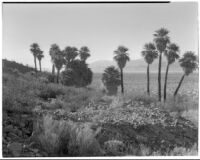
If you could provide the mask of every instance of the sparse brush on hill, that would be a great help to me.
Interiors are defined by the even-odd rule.
[[[14,61],[10,61],[5,59],[2,60],[3,66],[3,71],[6,72],[13,71],[11,70],[15,69],[22,73],[26,73],[29,72],[34,71],[34,68],[27,66],[26,66],[22,64],[20,64]]]

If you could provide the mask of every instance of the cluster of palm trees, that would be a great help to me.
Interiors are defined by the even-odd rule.
[[[171,43],[168,35],[169,33],[168,29],[162,28],[156,31],[155,32],[153,42],[146,43],[142,52],[141,53],[145,60],[147,64],[147,91],[148,95],[150,95],[149,82],[150,84],[149,72],[150,64],[152,64],[155,59],[159,57],[158,72],[158,100],[161,101],[161,73],[162,61],[162,57],[163,53],[165,55],[167,60],[167,64],[165,76],[164,91],[164,101],[166,101],[167,80],[169,67],[172,64],[178,59],[179,59],[179,63],[180,65],[183,69],[184,73],[174,93],[174,97],[176,96],[183,80],[185,76],[189,75],[191,73],[198,68],[198,59],[194,52],[190,51],[185,52],[182,58],[180,58],[179,53],[180,53],[179,46],[174,43]],[[119,46],[117,50],[115,51],[114,52],[114,59],[117,63],[118,66],[120,70],[121,80],[121,90],[122,94],[124,94],[123,75],[123,68],[125,67],[126,63],[126,62],[130,60],[129,56],[127,52],[128,50],[129,49],[123,46]]]
[[[49,51],[49,55],[51,56],[52,68],[52,74],[55,78],[55,68],[57,71],[56,82],[59,83],[60,72],[63,67],[65,66],[65,70],[66,69],[70,68],[70,64],[77,58],[78,54],[81,62],[85,62],[90,56],[90,51],[88,47],[86,46],[81,47],[79,51],[76,47],[67,46],[64,50],[61,50],[59,46],[56,44],[52,44]],[[37,73],[37,69],[36,58],[38,58],[40,66],[40,72],[41,70],[41,60],[44,56],[42,51],[37,43],[33,43],[31,46],[31,49],[30,49],[34,57],[35,69]]]
[[[37,43],[33,43],[31,46],[30,50],[33,55],[34,58],[35,70],[37,74],[37,58],[39,62],[40,72],[42,71],[41,66],[41,61],[43,57],[44,59],[44,56],[43,51],[42,51]]]
[[[196,55],[191,51],[186,51],[183,55],[181,59],[179,55],[180,52],[179,47],[176,43],[171,43],[168,35],[169,31],[164,28],[155,31],[153,42],[146,43],[141,53],[145,60],[147,64],[147,92],[150,96],[150,66],[155,59],[159,57],[158,72],[158,99],[160,102],[162,97],[161,92],[161,79],[162,57],[163,53],[167,60],[167,65],[165,74],[164,93],[164,101],[166,101],[167,83],[169,67],[178,59],[181,67],[183,68],[184,73],[173,95],[176,96],[183,80],[185,76],[187,76],[191,73],[198,68],[198,59]],[[52,74],[55,75],[55,67],[57,71],[57,75],[56,82],[59,83],[60,70],[65,67],[66,74],[65,77],[68,77],[74,75],[74,72],[66,69],[75,68],[85,68],[85,70],[88,74],[88,77],[83,75],[85,73],[81,73],[79,70],[75,75],[75,78],[70,78],[74,82],[77,77],[83,81],[84,80],[89,82],[81,84],[89,84],[91,80],[92,73],[85,62],[89,56],[90,58],[90,52],[89,48],[85,46],[80,48],[80,51],[75,47],[68,46],[63,50],[56,44],[52,44],[49,53],[51,57],[52,65]],[[118,77],[117,72],[114,67],[107,68],[102,80],[106,85],[106,83],[110,84],[109,77],[110,77],[109,73],[112,74],[113,79],[115,79],[117,85],[121,84],[121,91],[123,95],[124,93],[123,70],[126,65],[126,63],[130,60],[128,52],[128,48],[124,46],[119,46],[114,52],[114,60],[116,61],[120,71],[120,75]],[[38,59],[40,67],[41,72],[41,61],[44,56],[42,51],[37,43],[33,43],[30,50],[34,57],[35,69],[37,74],[37,65],[36,60]],[[79,60],[75,59],[79,54]],[[120,81],[118,80],[120,76]],[[79,75],[82,75],[80,78]],[[116,74],[116,76],[113,75]]]

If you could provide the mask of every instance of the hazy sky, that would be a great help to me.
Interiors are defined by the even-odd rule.
[[[86,45],[91,49],[91,56],[88,60],[88,62],[93,62],[99,60],[112,60],[114,50],[120,45],[128,46],[131,59],[136,59],[141,58],[141,53],[144,43],[152,41],[154,31],[162,27],[167,28],[170,32],[171,41],[177,43],[180,47],[182,53],[188,50],[195,51],[197,54],[198,46],[198,7],[197,3],[183,2],[173,2],[175,3],[159,4],[75,4],[3,4],[3,58],[5,58],[33,66],[34,63],[32,54],[30,52],[30,44],[36,41],[44,52],[45,57],[42,62],[43,67],[50,68],[51,64],[49,53],[50,44],[57,43],[62,50],[66,46],[75,46],[79,48]]]

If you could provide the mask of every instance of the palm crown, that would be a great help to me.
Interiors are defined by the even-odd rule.
[[[89,56],[90,58],[90,49],[89,51],[88,47],[85,46],[80,48],[80,53],[79,51],[80,58],[82,61],[86,61]]]
[[[60,53],[60,49],[58,45],[56,44],[52,44],[49,52],[50,56],[51,56],[51,60],[54,61],[55,56],[59,51]]]
[[[123,46],[119,46],[117,50],[114,51],[115,57],[114,55],[114,59],[117,63],[120,69],[124,68],[126,64],[126,62],[130,60],[128,53],[127,52],[128,50],[129,49]]]
[[[31,49],[30,49],[34,57],[35,56],[36,57],[40,51],[39,45],[37,43],[33,43],[31,46]]]
[[[168,47],[167,45],[167,51],[166,49],[164,53],[167,59],[169,64],[171,64],[175,62],[175,60],[179,58],[179,48],[175,43],[171,43],[171,45],[170,43]]]
[[[78,49],[76,47],[72,47],[68,46],[64,49],[63,53],[65,58],[67,62],[68,63],[69,63],[75,59],[77,57],[78,53]]]
[[[120,78],[120,74],[118,70],[113,66],[111,66],[107,67],[104,71],[104,72],[102,76],[102,81],[104,85],[108,86],[112,85],[116,86],[120,85],[120,80],[121,82]]]
[[[195,56],[194,52],[190,51],[186,51],[188,52],[185,52],[183,56],[179,61],[180,65],[183,69],[186,75],[188,75],[198,68],[198,59],[196,55]]]
[[[40,51],[37,56],[37,57],[39,61],[44,57],[43,53],[44,52],[40,50]]]
[[[146,43],[144,46],[144,50],[141,52],[143,57],[144,57],[145,61],[149,64],[151,64],[154,60],[155,59],[158,57],[158,52],[157,54],[156,48],[154,44],[150,42],[151,43]]]
[[[162,53],[165,49],[167,45],[168,42],[169,44],[170,40],[170,39],[168,35],[169,31],[167,29],[163,28],[160,29],[156,31],[155,30],[154,39],[155,44],[156,42],[156,47],[158,51]]]

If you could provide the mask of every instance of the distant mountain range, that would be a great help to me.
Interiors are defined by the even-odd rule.
[[[147,67],[147,63],[143,60],[145,59],[138,59],[136,60],[132,60],[128,62],[127,63],[125,69],[124,67],[124,72],[129,73],[135,73],[142,72],[146,72]],[[102,73],[106,67],[110,66],[111,65],[117,66],[116,63],[117,62],[106,60],[101,60],[89,64],[89,66],[95,74],[96,73]],[[169,72],[179,72],[183,72],[181,67],[180,67],[178,62],[176,62],[171,65],[170,64]],[[150,72],[158,72],[158,59],[156,59],[150,66]],[[166,70],[167,62],[165,58],[166,57],[163,57],[162,64],[162,70],[160,71],[165,72]]]

